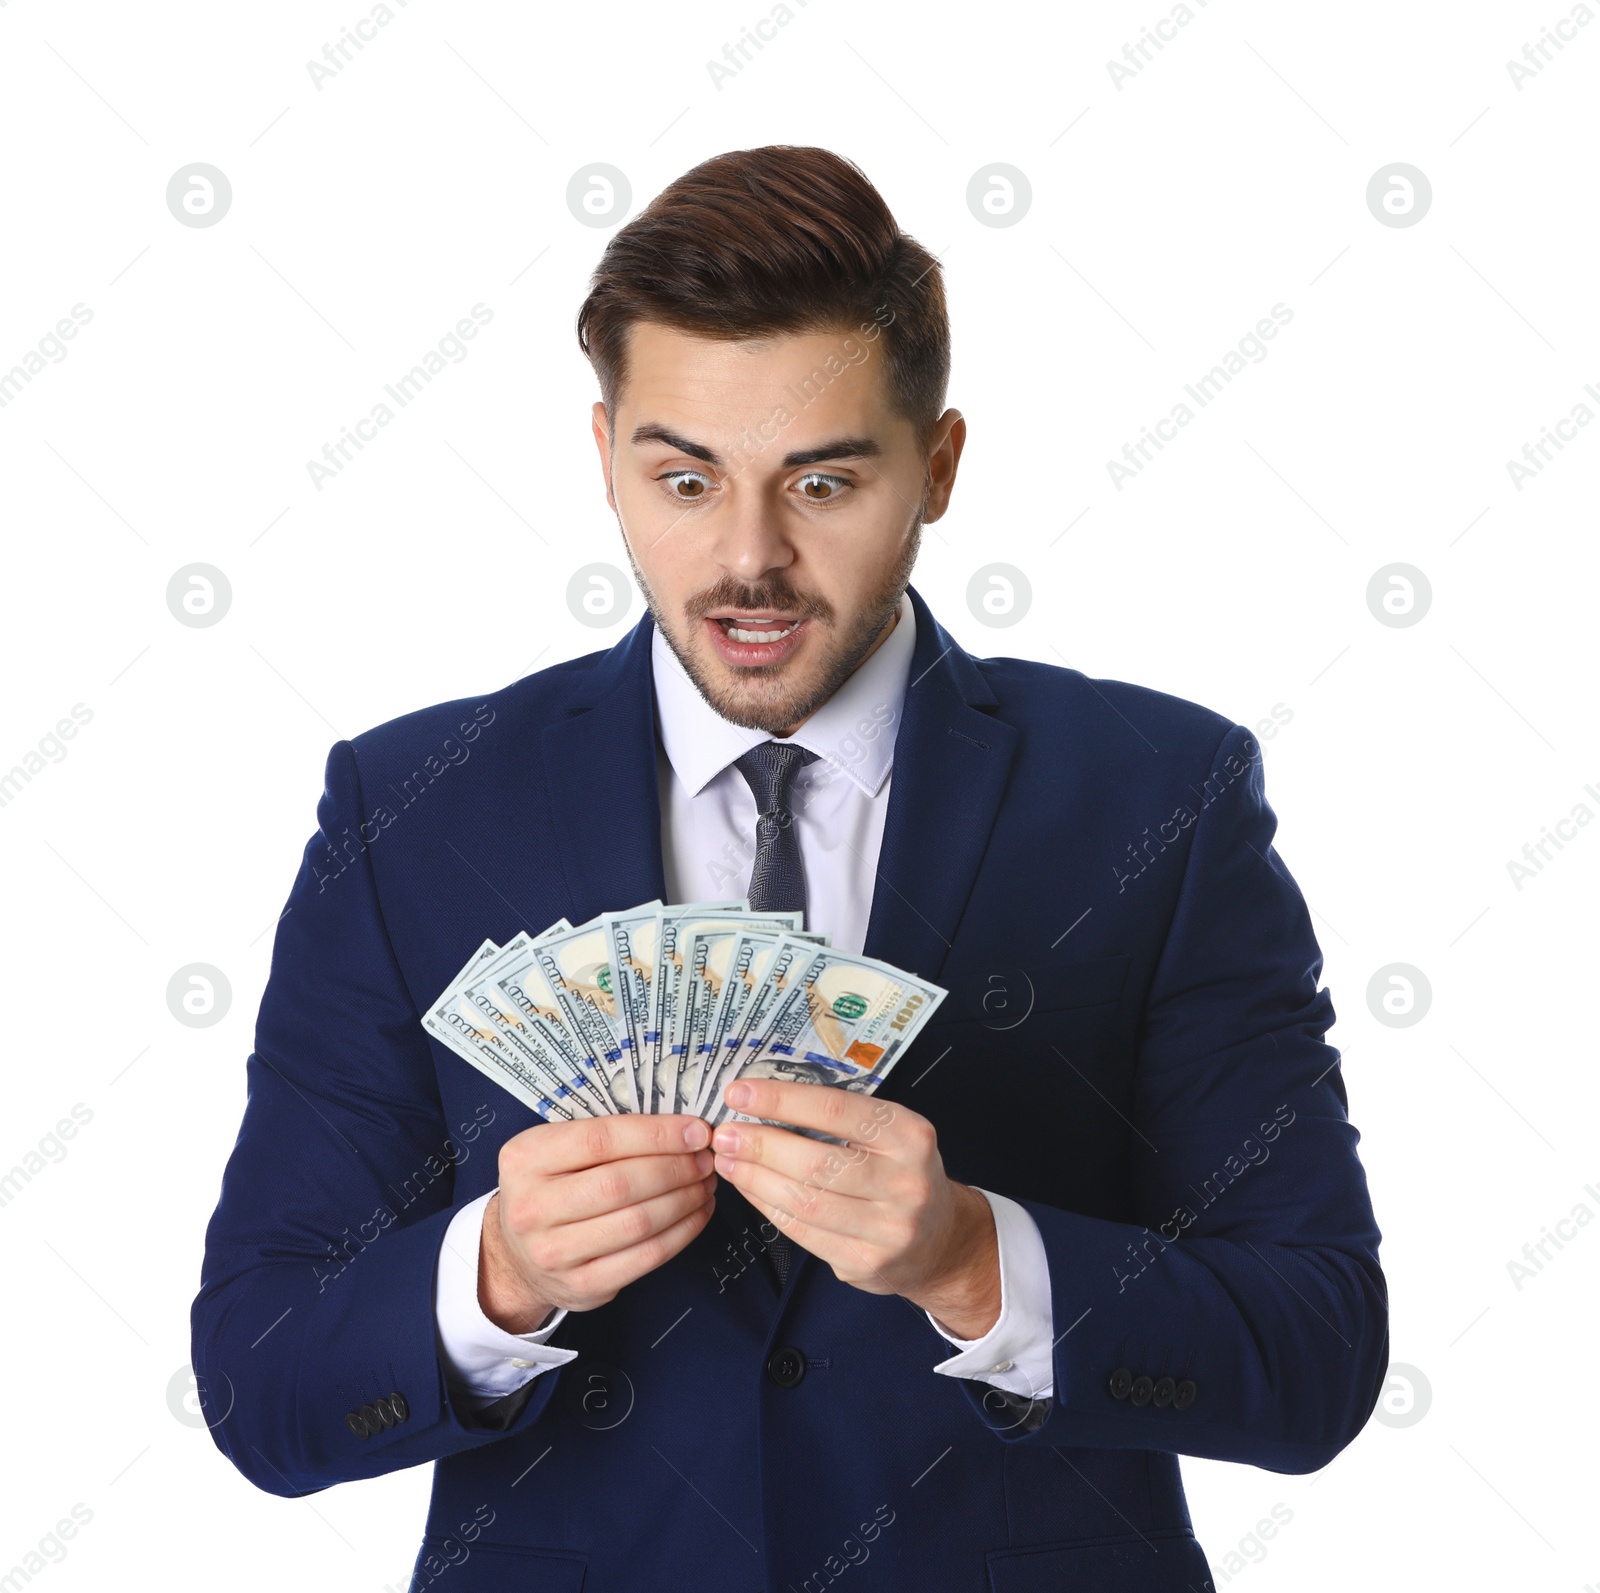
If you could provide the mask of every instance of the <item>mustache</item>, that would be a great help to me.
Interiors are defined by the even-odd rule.
[[[726,577],[686,601],[685,612],[690,619],[704,618],[715,610],[731,608],[747,611],[771,611],[799,615],[831,624],[834,618],[833,606],[820,595],[801,592],[781,578],[765,580],[751,584]]]

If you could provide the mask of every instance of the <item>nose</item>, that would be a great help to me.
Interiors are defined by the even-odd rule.
[[[731,577],[751,586],[774,572],[790,568],[796,554],[781,523],[780,507],[773,499],[772,492],[754,478],[754,472],[734,476],[724,485],[725,500],[712,523],[712,558]]]

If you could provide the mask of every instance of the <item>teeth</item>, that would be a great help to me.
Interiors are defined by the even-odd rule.
[[[726,627],[726,632],[730,639],[743,643],[766,643],[775,641],[790,633],[800,623],[797,621],[782,629],[774,630],[754,630],[742,629],[730,623]]]

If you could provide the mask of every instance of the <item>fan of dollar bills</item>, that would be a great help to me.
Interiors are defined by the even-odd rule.
[[[565,918],[538,935],[520,933],[502,947],[487,939],[423,1017],[426,1030],[547,1120],[566,1121],[621,1112],[693,1113],[712,1123],[753,1120],[722,1102],[723,1085],[742,1075],[827,1084],[867,1094],[875,1090],[948,992],[875,958],[833,949],[825,933],[803,931],[800,912],[752,913],[747,900],[666,905],[656,900],[573,927]]]

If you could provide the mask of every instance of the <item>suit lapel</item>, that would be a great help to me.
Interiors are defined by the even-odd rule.
[[[653,624],[648,609],[630,634],[607,654],[595,671],[595,688],[586,705],[544,730],[541,743],[552,833],[568,884],[569,916],[575,922],[665,895],[657,766],[651,643]]]
[[[1018,735],[1015,728],[982,709],[996,707],[996,699],[972,660],[937,623],[913,587],[917,636],[896,743],[889,801],[864,951],[868,954],[937,981],[976,877],[1007,783]]]

